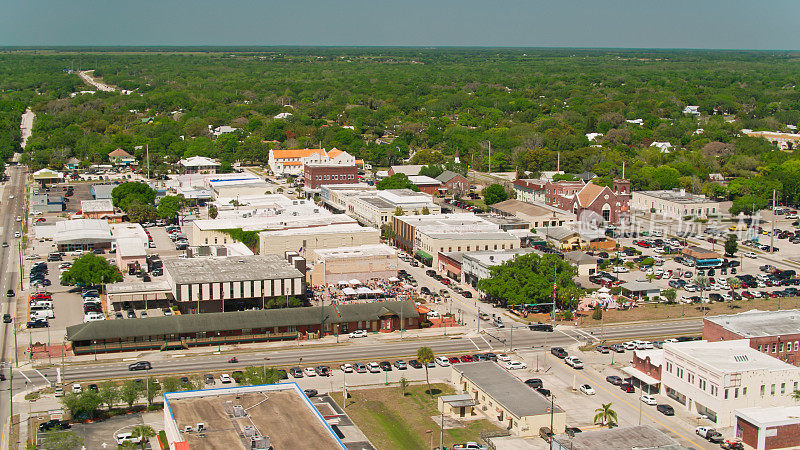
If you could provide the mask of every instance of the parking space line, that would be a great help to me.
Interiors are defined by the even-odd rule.
[[[564,366],[575,374],[583,378],[587,381],[595,383],[597,388],[604,390],[613,397],[617,398],[624,403],[628,405],[638,412],[639,410],[638,405],[631,404],[626,398],[618,396],[617,393],[610,391],[604,386],[600,380],[590,378],[581,371],[576,370],[564,364]],[[679,436],[691,443],[692,439],[681,433],[647,413],[643,408],[640,413]],[[553,359],[558,363],[562,362],[552,354],[546,354]],[[636,397],[637,401],[641,402],[640,398]]]

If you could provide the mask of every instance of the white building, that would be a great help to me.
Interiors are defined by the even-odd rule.
[[[273,174],[277,176],[302,176],[304,172],[305,164],[328,165],[363,165],[363,160],[358,159],[346,152],[334,148],[329,151],[322,149],[274,149],[270,150],[268,163]]]
[[[639,191],[633,191],[629,207],[634,211],[651,212],[673,218],[679,218],[689,216],[706,218],[710,215],[717,215],[726,213],[731,203],[715,201],[703,195],[689,193],[682,189],[675,189],[671,190]]]
[[[683,114],[698,115],[700,115],[699,106],[689,105],[688,105],[683,109]]]
[[[490,268],[502,264],[515,258],[519,255],[534,253],[534,249],[530,248],[520,248],[520,249],[501,251],[487,251],[464,253],[462,256],[462,264],[461,273],[462,281],[476,287],[479,280],[490,277]]]
[[[748,136],[753,137],[761,137],[776,144],[778,148],[785,151],[795,149],[800,145],[800,134],[796,133],[787,133],[776,131],[754,131],[747,129],[742,129],[742,132]]]
[[[339,187],[347,185],[328,185],[322,187],[322,195],[323,201],[338,210],[346,213],[364,224],[378,227],[391,222],[392,218],[399,208],[405,214],[413,215],[426,213],[431,214],[441,214],[441,207],[433,202],[431,195],[406,189],[377,190],[373,189],[356,190]]]
[[[655,141],[651,143],[650,147],[655,147],[659,149],[661,153],[670,153],[673,147],[672,143],[666,142]]]
[[[311,280],[313,285],[337,284],[341,281],[356,279],[363,281],[376,278],[385,280],[397,276],[398,266],[397,251],[388,245],[380,243],[356,246],[314,250],[317,257],[312,261]]]
[[[713,342],[697,341],[664,344],[664,357],[661,376],[662,392],[682,405],[690,412],[707,417],[719,427],[731,427],[734,423],[734,410],[753,407],[790,406],[795,404],[791,393],[798,389],[800,369],[749,347],[749,340],[738,340]]]
[[[278,230],[263,231],[258,233],[259,243],[259,253],[267,254],[283,255],[287,252],[297,252],[302,256],[310,260],[316,258],[316,249],[334,249],[344,247],[354,247],[364,245],[372,245],[380,243],[380,231],[371,227],[363,227],[356,223],[344,223],[330,224],[319,226],[295,227]]]
[[[179,160],[178,164],[182,167],[182,172],[189,174],[215,174],[219,168],[220,164],[217,160],[200,156],[193,156],[191,157]]]

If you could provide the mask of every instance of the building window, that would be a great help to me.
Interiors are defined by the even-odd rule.
[[[785,394],[785,388],[786,383],[781,383],[781,392],[780,392],[781,394]]]
[[[727,387],[724,391],[724,399],[728,399],[729,397],[729,390]]]
[[[765,385],[761,385],[760,390],[760,395],[763,396],[765,395]]]
[[[762,350],[762,346],[760,344],[757,346],[757,350],[760,351]]]
[[[735,388],[734,391],[734,398],[738,398],[739,396],[739,388]]]
[[[773,343],[772,346],[772,351],[770,352],[775,353],[777,349],[777,343]]]
[[[742,396],[746,396],[747,392],[747,387],[743,387],[742,390]]]
[[[771,395],[775,396],[775,386],[776,386],[775,384],[771,384]]]
[[[784,344],[785,343],[781,342],[780,347],[780,352],[783,352],[784,350]]]
[[[798,341],[794,341],[794,351],[798,351],[800,342]]]

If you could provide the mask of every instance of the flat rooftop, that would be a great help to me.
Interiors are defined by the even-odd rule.
[[[368,244],[364,245],[349,247],[342,247],[330,249],[320,249],[314,251],[318,260],[331,259],[355,259],[374,256],[396,256],[396,250],[385,244]]]
[[[785,362],[751,348],[747,339],[710,342],[704,340],[663,344],[665,359],[669,359],[668,354],[673,353],[699,366],[703,366],[719,372],[728,373],[746,372],[760,370],[795,370],[800,371],[800,369]]]
[[[576,434],[572,438],[566,435],[560,435],[554,438],[561,445],[572,450],[589,450],[604,449],[627,450],[637,449],[682,450],[687,448],[680,445],[669,435],[648,425],[641,425],[588,431]]]
[[[750,338],[792,334],[796,334],[800,333],[800,312],[796,308],[791,310],[769,311],[752,310],[735,314],[714,316],[706,317],[705,320],[718,325],[745,338]]]
[[[247,255],[245,256],[219,257],[189,258],[185,259],[167,259],[163,261],[164,270],[169,273],[175,284],[209,283],[218,282],[297,278],[303,277],[302,273],[292,266],[280,256],[274,255]]]
[[[257,386],[242,388],[214,389],[184,393],[169,393],[165,395],[172,418],[173,424],[192,449],[251,450],[250,441],[246,434],[252,433],[269,438],[271,448],[280,449],[302,448],[317,449],[345,448],[344,446],[307,398],[294,383]],[[203,423],[205,429],[201,434],[196,431],[183,432],[185,426],[190,426],[196,430],[197,423]],[[239,417],[233,412],[241,407],[245,413]]]
[[[301,235],[318,235],[344,233],[365,233],[378,234],[380,230],[370,227],[364,227],[353,221],[354,222],[328,224],[320,226],[312,226],[289,228],[278,230],[263,231],[259,233],[259,237],[275,237]]]
[[[452,365],[452,369],[459,372],[494,400],[518,418],[546,414],[550,413],[550,401],[534,390],[530,388],[520,380],[494,362],[481,362]],[[558,406],[554,405],[554,413],[560,413],[565,412]]]
[[[709,203],[716,202],[704,195],[694,194],[682,190],[676,189],[674,190],[664,190],[642,191],[634,191],[633,194],[639,194],[657,198],[663,200],[684,204]]]
[[[800,406],[782,406],[778,407],[753,407],[734,410],[734,414],[759,427],[773,427],[800,423]]]
[[[481,265],[488,266],[499,265],[514,258],[519,255],[537,252],[532,248],[522,248],[520,249],[501,251],[485,251],[464,253],[461,259],[469,259]]]

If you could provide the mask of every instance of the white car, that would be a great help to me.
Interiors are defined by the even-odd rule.
[[[228,384],[232,382],[232,379],[230,375],[225,373],[224,373],[220,375],[220,382],[224,384]]]
[[[95,312],[93,313],[89,313],[84,316],[84,323],[86,323],[94,321],[100,321],[105,320],[105,317],[100,313]]]
[[[316,372],[314,368],[308,367],[303,370],[303,373],[308,377],[314,377],[316,376]]]
[[[58,386],[54,389],[54,393],[55,397],[63,397],[65,394],[63,388],[59,386]]]
[[[381,372],[380,365],[376,362],[371,362],[367,364],[368,371],[371,373],[379,373]]]
[[[15,231],[14,233],[14,237],[17,238],[18,238],[22,235],[21,234],[19,231]]]
[[[526,369],[527,365],[523,362],[519,361],[509,361],[505,363],[505,368],[509,370],[522,369]]]
[[[742,254],[744,255],[743,256],[754,259],[757,258],[757,254],[753,252],[746,252]]]
[[[595,395],[595,391],[591,386],[587,384],[582,384],[579,389],[583,394],[588,395]]]
[[[352,332],[347,335],[351,338],[360,338],[367,337],[368,334],[366,330],[357,330]]]
[[[354,370],[353,366],[349,363],[345,363],[340,366],[341,370],[346,373],[352,373]]]
[[[629,341],[622,344],[626,351],[627,350],[636,350],[637,348],[636,342],[632,341]]]
[[[21,216],[16,216],[15,220],[18,222],[21,222],[22,220]]]
[[[506,362],[511,361],[511,359],[508,355],[504,354],[499,354],[495,356],[497,356],[497,360],[502,362]]]
[[[650,395],[645,394],[640,397],[640,400],[644,403],[648,405],[657,405],[657,401],[655,397],[651,395]]]
[[[669,338],[664,340],[664,343],[674,343],[679,342],[678,339],[674,338]]]
[[[450,366],[450,364],[448,358],[441,356],[439,356],[435,358],[435,363],[439,365],[440,366],[445,367]]]
[[[141,436],[133,437],[131,432],[126,432],[124,433],[120,433],[115,436],[115,439],[118,445],[129,443],[133,443],[137,444],[141,442],[143,438]]]
[[[76,394],[80,394],[82,391],[82,386],[78,383],[76,383],[72,385],[71,388],[72,393]]]
[[[11,195],[9,195],[9,199],[14,199],[15,197],[13,194]]]
[[[630,270],[626,267],[622,266],[616,266],[612,268],[612,272],[617,273],[628,273],[629,271]]]
[[[578,358],[574,356],[569,356],[564,359],[565,363],[575,369],[581,369],[584,367],[582,361]]]

